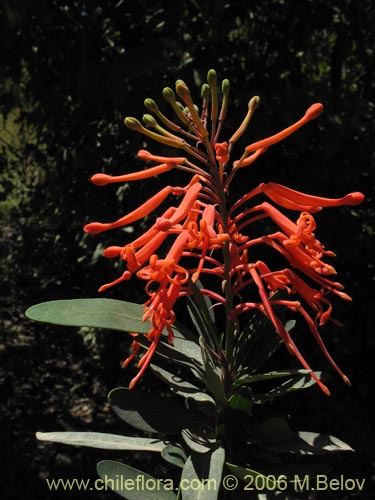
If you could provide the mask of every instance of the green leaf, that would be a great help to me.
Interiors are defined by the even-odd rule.
[[[217,401],[219,401],[222,405],[226,405],[227,401],[222,379],[222,374],[221,367],[218,362],[211,354],[202,337],[201,336],[200,341],[205,370],[204,374],[202,377],[202,379],[208,389]]]
[[[168,384],[171,389],[178,393],[180,391],[188,394],[202,391],[198,387],[187,381],[182,379],[176,375],[164,369],[157,366],[158,365],[151,364],[150,367],[153,372],[163,381]]]
[[[199,343],[194,342],[186,339],[176,334],[174,339],[173,344],[174,349],[178,351],[188,357],[193,359],[201,365],[203,365],[203,361],[200,347]]]
[[[188,284],[194,295],[187,297],[187,305],[189,313],[198,334],[203,337],[206,343],[214,350],[218,346],[218,341],[219,337],[215,322],[215,317],[213,313],[211,300],[200,292],[200,283],[196,284],[189,280]]]
[[[226,466],[237,478],[246,483],[249,484],[252,477],[254,481],[256,477],[260,477],[264,478],[264,483],[267,488],[272,489],[276,488],[276,482],[272,478],[265,475],[258,471],[251,469],[247,467],[243,467],[233,464],[226,462]]]
[[[163,448],[161,455],[163,459],[172,464],[182,469],[184,466],[187,459],[185,452],[181,446],[176,444],[175,446],[171,444]]]
[[[290,392],[298,390],[306,389],[316,384],[316,382],[311,376],[310,372],[307,371],[307,374],[300,374],[293,377],[289,379],[282,384],[268,391],[264,396],[271,400],[276,397],[278,397]],[[314,372],[316,376],[320,379],[322,379],[323,373],[321,372]]]
[[[257,310],[253,316],[245,330],[241,332],[236,342],[235,357],[237,363],[236,370],[238,372],[252,373],[259,369],[279,347],[283,342],[275,330],[274,326],[270,320]],[[285,308],[278,306],[274,307],[275,312],[282,322],[285,315]],[[296,321],[288,321],[285,326],[289,332],[294,326]],[[285,295],[282,290],[275,294],[273,298],[281,299]]]
[[[147,392],[136,390],[129,390],[126,388],[116,388],[109,393],[108,399],[112,407],[119,417],[129,424],[136,428],[146,432],[168,434],[173,434],[181,432],[184,428],[188,427],[195,428],[204,426],[203,416],[198,412],[187,409],[181,401],[174,398],[164,398],[159,395]]]
[[[174,393],[185,398],[189,400],[192,399],[198,403],[205,404],[209,404],[215,407],[216,405],[214,399],[199,388],[191,383],[153,364],[151,364],[150,367],[153,372],[162,380],[167,383]]]
[[[296,477],[296,476],[301,477],[309,476],[312,478],[319,474],[328,474],[332,468],[327,464],[295,464],[282,462],[258,465],[256,471],[247,466],[241,467],[227,462],[226,465],[230,471],[243,481],[249,484],[250,478],[254,479],[258,476],[263,476],[264,480],[264,484],[258,482],[259,485],[264,485],[270,489],[276,489],[277,485],[277,478],[280,478],[283,482],[294,482]]]
[[[229,398],[229,407],[231,410],[238,411],[245,414],[248,418],[251,414],[253,397],[251,389],[247,387],[241,387]]]
[[[181,480],[186,485],[190,484],[193,486],[189,489],[181,489],[182,500],[217,500],[219,493],[225,457],[225,450],[221,446],[204,454],[198,454],[193,452],[186,462],[182,473]]]
[[[45,441],[61,443],[69,445],[80,446],[112,450],[150,451],[161,452],[169,443],[166,441],[159,440],[154,438],[132,437],[104,433],[90,432],[36,432],[36,438],[41,441]]]
[[[91,298],[89,299],[81,299],[59,300],[40,303],[29,308],[25,314],[30,319],[46,323],[79,327],[83,326],[110,329],[129,332],[144,333],[148,333],[151,325],[147,322],[143,322],[142,318],[144,310],[143,306],[135,303],[128,302],[112,299]]]
[[[329,435],[312,432],[302,431],[295,432],[290,429],[288,423],[284,418],[278,417],[273,417],[263,421],[261,425],[256,426],[254,436],[257,442],[269,449],[284,452],[306,455],[311,455],[322,454],[330,452],[353,451],[351,447],[339,439]]]
[[[174,347],[167,342],[165,342],[161,339],[158,343],[155,353],[162,358],[181,366],[189,368],[196,377],[201,378],[203,371],[203,362],[199,346],[198,346],[193,342],[175,336],[174,341]],[[139,336],[136,341],[147,350],[150,345],[150,342],[146,336]],[[199,351],[198,353],[197,347]]]
[[[251,380],[256,382],[283,377],[295,373],[296,375],[290,378],[281,384],[263,393],[254,393],[254,403],[260,403],[262,404],[273,401],[275,397],[279,397],[293,391],[307,389],[316,384],[316,382],[311,375],[312,371],[299,369],[282,372],[280,374],[277,372],[270,372],[270,374],[261,374],[242,378],[237,381],[237,384],[244,383],[250,383]],[[321,380],[326,378],[324,373],[319,371],[313,373]]]
[[[97,463],[97,471],[99,476],[103,481],[103,486],[112,490],[122,497],[128,500],[176,500],[176,496],[173,491],[173,480],[168,480],[162,481],[144,472],[119,462],[113,461],[105,460]]]
[[[274,379],[287,377],[295,375],[306,375],[312,372],[308,370],[302,369],[290,369],[286,370],[280,370],[261,374],[257,374],[251,375],[238,379],[235,383],[236,386],[254,383],[256,382],[270,380]]]
[[[263,490],[263,492],[258,494],[258,499],[265,499],[296,500],[296,497],[288,495],[285,491],[285,482],[293,482],[296,476],[303,478],[307,475],[312,477],[318,474],[327,474],[330,470],[330,466],[323,464],[289,464],[283,463],[266,466],[262,465],[258,470],[254,470],[249,467],[243,467],[226,462],[226,466],[232,474],[255,490]],[[281,485],[284,491],[277,491],[278,486],[281,490]],[[268,489],[272,491],[264,491]]]
[[[184,429],[181,434],[185,442],[192,451],[198,453],[206,453],[213,449],[217,444],[217,440],[213,432],[209,434],[200,432],[196,432],[189,429]]]

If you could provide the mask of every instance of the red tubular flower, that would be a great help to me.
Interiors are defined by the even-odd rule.
[[[332,305],[328,295],[334,294],[345,300],[350,300],[340,283],[327,279],[337,272],[325,259],[334,257],[315,236],[317,228],[313,213],[329,207],[357,205],[363,201],[363,194],[356,192],[334,199],[306,194],[272,182],[253,187],[230,207],[227,198],[228,189],[237,170],[253,163],[273,145],[286,138],[322,113],[324,105],[317,103],[309,107],[303,117],[283,130],[247,146],[237,160],[231,161],[233,147],[246,130],[261,99],[256,96],[249,100],[246,116],[239,127],[228,140],[219,142],[228,104],[229,82],[225,79],[222,84],[222,101],[220,107],[216,73],[211,69],[202,90],[202,105],[200,109],[195,105],[187,85],[181,80],[176,81],[176,93],[170,88],[163,89],[163,97],[168,101],[177,119],[176,123],[164,115],[152,99],[145,99],[145,106],[156,118],[149,114],[143,116],[144,126],[135,118],[125,118],[126,126],[167,147],[172,147],[183,151],[183,156],[166,156],[143,150],[138,151],[138,160],[157,163],[140,171],[117,176],[100,173],[93,176],[92,181],[95,185],[104,186],[109,183],[142,180],[177,169],[192,176],[186,187],[166,186],[130,213],[111,223],[94,222],[86,225],[85,231],[92,234],[125,226],[154,213],[171,194],[179,198],[179,205],[167,208],[140,237],[121,246],[111,246],[104,250],[105,257],[112,258],[120,257],[127,267],[119,278],[101,287],[100,291],[135,276],[146,281],[146,292],[149,298],[145,305],[144,321],[151,323],[148,335],[150,347],[138,362],[139,372],[129,385],[133,388],[149,365],[162,335],[166,332],[169,341],[173,342],[174,305],[178,298],[190,293],[189,283],[204,279],[206,275],[216,276],[219,281],[217,290],[201,287],[202,294],[206,294],[226,311],[226,341],[220,356],[226,356],[229,362],[235,341],[235,329],[239,328],[244,314],[255,309],[263,312],[270,320],[291,354],[297,357],[303,367],[311,371],[311,375],[322,390],[329,395],[329,390],[315,375],[276,313],[275,307],[286,308],[294,314],[300,314],[323,354],[347,384],[349,380],[336,365],[323,343],[317,328],[331,319]],[[284,258],[286,268],[273,270],[265,261],[251,261],[251,249],[257,245],[266,245]],[[255,236],[255,223],[265,218],[275,225],[275,231],[267,235]],[[141,346],[134,337],[130,356],[124,361],[125,366],[138,355]],[[257,291],[258,297],[251,302],[242,299],[251,287]],[[299,215],[294,222],[278,208],[298,211]],[[164,258],[158,256],[161,245],[167,242],[171,246]],[[279,290],[288,291],[288,299],[277,299],[274,294]],[[279,208],[268,202],[252,202],[260,195],[264,195]],[[176,101],[176,94],[184,103]]]

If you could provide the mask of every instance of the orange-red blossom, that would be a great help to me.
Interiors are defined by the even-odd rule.
[[[125,226],[154,213],[168,197],[173,196],[178,200],[160,215],[155,217],[148,230],[138,238],[121,246],[112,246],[103,251],[107,258],[120,257],[124,262],[125,270],[119,278],[102,286],[100,291],[135,276],[146,281],[147,300],[143,320],[150,322],[148,351],[138,360],[139,374],[130,382],[130,389],[138,382],[149,364],[162,334],[166,332],[169,341],[173,342],[174,305],[178,298],[192,292],[188,284],[213,274],[220,280],[217,290],[201,289],[217,303],[226,307],[228,321],[239,327],[243,313],[257,308],[269,318],[291,354],[297,357],[325,393],[329,394],[329,389],[315,375],[275,311],[275,306],[281,306],[301,315],[324,355],[347,383],[348,379],[337,366],[328,352],[317,329],[330,319],[332,310],[329,294],[333,294],[350,301],[341,284],[331,279],[336,273],[334,267],[325,260],[334,256],[315,236],[316,223],[312,214],[324,208],[345,205],[357,205],[363,201],[363,195],[357,192],[335,199],[309,195],[272,182],[254,187],[229,208],[227,202],[228,188],[237,170],[253,163],[272,145],[284,139],[321,114],[323,107],[319,102],[310,106],[302,118],[284,130],[247,146],[238,160],[231,161],[232,150],[239,137],[244,134],[251,118],[259,103],[259,97],[254,97],[249,101],[247,113],[243,121],[228,141],[219,142],[223,122],[227,111],[229,88],[228,80],[222,81],[222,101],[219,107],[216,72],[209,70],[207,83],[202,86],[202,104],[200,110],[195,106],[187,86],[180,79],[176,83],[176,93],[170,88],[163,89],[163,96],[174,111],[175,122],[163,114],[152,99],[145,99],[145,105],[155,116],[147,114],[143,117],[144,126],[136,118],[126,118],[125,123],[128,127],[165,146],[182,150],[183,156],[160,156],[141,149],[137,154],[140,160],[154,163],[142,170],[118,176],[112,176],[101,173],[93,175],[92,181],[95,185],[142,180],[176,169],[186,172],[192,177],[186,186],[166,186],[130,213],[111,223],[92,222],[83,228],[89,233],[96,233]],[[270,269],[266,262],[251,260],[251,248],[256,245],[266,245],[278,253],[286,260],[284,269]],[[249,226],[264,218],[269,219],[274,225],[274,233],[256,237]],[[300,212],[293,221],[268,201],[253,200],[262,194],[279,207]],[[134,334],[132,353],[124,362],[124,367],[137,356],[140,346]],[[248,287],[255,287],[258,292],[258,301],[246,301]],[[164,257],[160,255],[160,246],[167,242],[170,249]],[[287,291],[288,299],[277,299],[275,293],[279,290]],[[230,292],[224,285],[230,282]]]

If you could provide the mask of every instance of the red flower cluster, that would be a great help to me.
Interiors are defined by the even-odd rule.
[[[207,83],[202,86],[202,103],[200,111],[195,105],[186,84],[179,79],[176,83],[176,93],[182,102],[177,101],[175,92],[170,88],[163,89],[163,96],[171,106],[177,118],[176,123],[164,115],[152,99],[145,99],[145,107],[157,117],[147,114],[143,116],[144,125],[134,118],[125,118],[126,126],[164,145],[184,152],[184,156],[158,156],[144,150],[138,152],[138,159],[157,164],[137,172],[114,177],[100,173],[92,176],[92,183],[101,186],[116,182],[128,182],[152,177],[176,169],[190,173],[192,177],[186,187],[167,186],[133,211],[113,223],[90,223],[85,226],[85,231],[93,234],[131,224],[154,212],[168,196],[172,195],[180,199],[178,206],[171,206],[157,218],[148,230],[138,238],[122,246],[112,246],[103,251],[106,258],[120,257],[126,264],[126,271],[116,280],[101,287],[100,292],[135,275],[146,282],[146,292],[149,298],[145,305],[144,321],[150,321],[149,348],[138,362],[140,371],[130,384],[131,389],[136,384],[149,364],[163,331],[167,330],[169,341],[173,341],[174,306],[177,299],[192,292],[189,283],[197,281],[201,275],[210,274],[218,277],[222,285],[220,292],[202,288],[201,292],[210,296],[216,303],[224,306],[227,319],[234,329],[238,327],[241,315],[250,310],[257,309],[263,312],[272,322],[291,354],[295,355],[305,368],[312,371],[274,309],[278,305],[301,314],[325,356],[348,384],[348,380],[327,352],[317,328],[328,321],[332,310],[329,294],[334,294],[346,300],[350,300],[342,285],[327,277],[336,274],[334,269],[324,258],[335,256],[315,238],[316,223],[312,214],[326,207],[360,204],[364,199],[361,193],[351,193],[339,199],[330,199],[305,194],[274,183],[261,184],[252,189],[229,208],[226,193],[237,170],[251,164],[272,145],[284,139],[310,121],[318,117],[324,108],[321,104],[313,104],[301,119],[281,132],[247,146],[239,160],[231,162],[232,147],[245,131],[253,114],[259,103],[259,97],[254,97],[249,101],[247,113],[241,125],[227,142],[218,142],[227,110],[229,89],[229,80],[222,81],[222,98],[219,106],[216,72],[209,70]],[[255,245],[266,245],[285,257],[286,268],[272,271],[264,261],[251,261],[251,248]],[[249,238],[249,226],[263,218],[267,218],[275,224],[275,233]],[[267,201],[254,203],[254,198],[262,194],[280,207],[301,212],[295,223],[277,208]],[[255,287],[258,292],[258,300],[250,302],[243,299],[247,294],[247,287]],[[132,346],[132,353],[124,363],[124,367],[135,357],[140,347],[135,337]],[[156,253],[165,241],[169,241],[169,251],[163,258]],[[287,290],[289,299],[280,300],[274,297],[277,290]],[[312,372],[312,376],[327,395],[328,389]]]

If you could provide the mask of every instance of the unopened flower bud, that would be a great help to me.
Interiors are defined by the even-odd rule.
[[[207,80],[210,85],[216,85],[217,81],[217,74],[215,70],[211,69],[210,71],[209,69],[207,76]]]
[[[222,82],[222,93],[227,96],[229,92],[230,88],[230,83],[228,79],[224,79]]]
[[[208,84],[206,83],[202,85],[201,91],[201,95],[202,99],[208,99],[208,98],[210,94],[210,88]]]
[[[252,111],[252,112],[256,110],[260,103],[260,97],[258,96],[253,96],[250,100],[248,104],[248,109]]]
[[[144,114],[142,118],[144,124],[148,127],[156,127],[157,125],[157,123],[153,116],[149,114]]]
[[[156,113],[160,110],[159,109],[156,103],[153,99],[149,98],[146,98],[144,102],[145,107],[150,111]]]
[[[141,131],[142,129],[143,128],[141,123],[136,118],[132,117],[126,117],[124,121],[125,124],[129,129],[137,131]]]
[[[184,81],[181,80],[177,80],[176,83],[176,92],[179,97],[185,101],[187,99],[191,100],[189,88],[187,86]]]
[[[165,87],[162,92],[164,99],[171,103],[174,103],[176,100],[174,91],[169,87]]]

